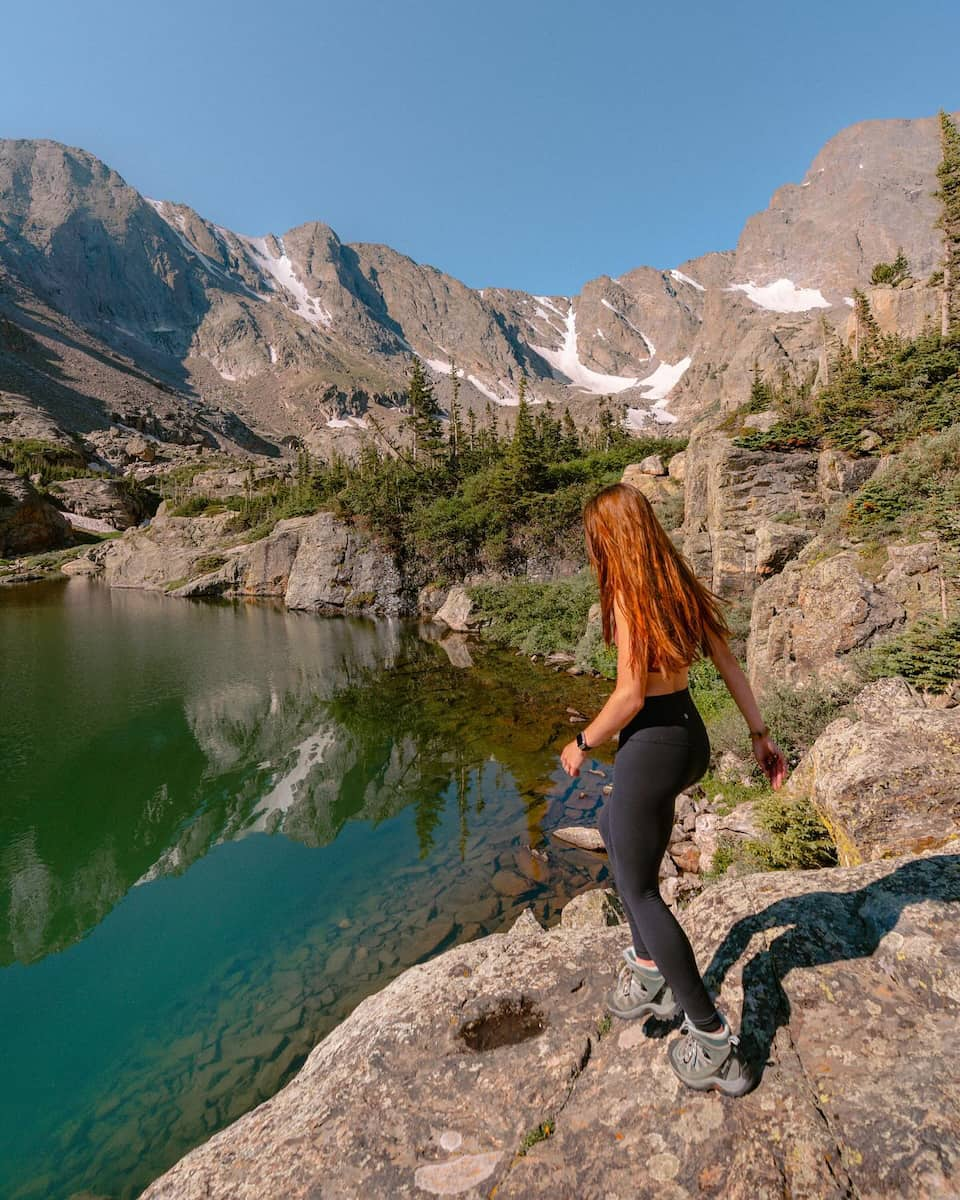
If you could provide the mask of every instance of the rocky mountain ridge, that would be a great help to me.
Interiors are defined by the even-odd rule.
[[[158,435],[262,451],[293,435],[317,449],[355,444],[371,415],[391,425],[412,352],[431,368],[442,401],[448,401],[452,369],[460,374],[462,403],[476,411],[515,407],[520,377],[526,375],[532,400],[568,404],[576,420],[590,420],[600,395],[614,396],[628,425],[692,420],[741,401],[753,366],[801,371],[818,362],[824,338],[822,322],[842,331],[852,289],[867,284],[872,265],[904,246],[914,277],[924,279],[938,263],[933,192],[939,151],[936,119],[871,121],[846,129],[825,146],[800,184],[780,187],[767,210],[748,219],[736,250],[707,255],[664,271],[648,267],[588,282],[577,296],[540,296],[494,287],[477,290],[382,245],[342,243],[330,226],[311,222],[280,235],[243,236],[216,225],[185,205],[143,197],[110,168],[85,152],[46,141],[0,141],[0,388],[26,397],[75,431],[155,421]],[[914,325],[926,313],[896,313]]]

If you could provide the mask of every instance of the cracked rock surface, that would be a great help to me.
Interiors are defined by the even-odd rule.
[[[511,929],[456,948],[408,971],[364,1002],[314,1050],[301,1072],[283,1091],[186,1156],[144,1193],[145,1200],[396,1197],[431,1196],[629,1200],[638,1197],[945,1197],[960,1192],[960,1090],[956,1036],[960,1006],[960,839],[934,853],[848,868],[749,875],[724,881],[699,896],[682,914],[707,979],[735,1024],[742,1013],[744,1050],[763,1075],[758,1088],[740,1101],[688,1091],[673,1076],[664,1051],[674,1029],[604,1019],[603,1000],[629,936],[624,925],[610,925],[611,907],[588,894],[569,903],[560,926],[546,931],[526,912]]]

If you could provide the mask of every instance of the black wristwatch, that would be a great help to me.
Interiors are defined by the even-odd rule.
[[[576,736],[576,743],[579,749],[583,752],[587,752],[590,748],[585,739],[584,733],[581,729]]]

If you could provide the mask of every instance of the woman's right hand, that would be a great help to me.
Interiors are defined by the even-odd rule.
[[[760,737],[752,737],[752,749],[757,761],[766,775],[774,789],[778,789],[786,778],[787,768],[785,756],[771,736],[767,733]]]

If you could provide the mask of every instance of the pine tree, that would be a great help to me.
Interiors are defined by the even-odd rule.
[[[498,465],[492,480],[491,495],[501,509],[506,512],[511,512],[525,495],[538,490],[542,483],[543,463],[540,444],[526,398],[526,379],[521,375],[517,411],[513,434],[505,455]]]
[[[443,439],[439,405],[436,400],[431,383],[428,379],[419,358],[412,356],[407,389],[407,424],[413,432],[413,459],[415,463],[422,461],[428,466],[435,462],[443,447]]]
[[[580,440],[579,431],[566,405],[562,414],[561,426],[563,445],[563,457],[574,457],[578,455],[580,450]]]
[[[462,432],[461,421],[461,413],[459,401],[460,383],[456,361],[451,357],[450,362],[452,397],[450,407],[449,442],[451,450],[451,455],[454,460],[459,458],[461,451]]]
[[[519,387],[518,407],[516,421],[508,455],[520,489],[524,491],[537,491],[542,481],[543,462],[540,444],[526,398],[526,377],[521,375]]]
[[[939,114],[942,158],[937,170],[939,190],[935,193],[941,204],[941,214],[937,224],[943,233],[943,277],[941,299],[941,336],[947,337],[955,323],[960,322],[960,131],[950,116],[942,109]]]
[[[882,349],[882,336],[878,325],[870,307],[869,300],[861,290],[855,288],[854,293],[855,332],[854,359],[859,362],[866,362],[876,358]]]
[[[552,403],[548,398],[538,413],[536,424],[537,435],[540,443],[543,462],[554,462],[560,460],[563,456],[563,436],[560,422],[555,416]]]
[[[755,358],[753,368],[753,373],[748,403],[750,412],[760,412],[771,409],[774,403],[773,389],[763,378],[760,372],[759,363]]]

